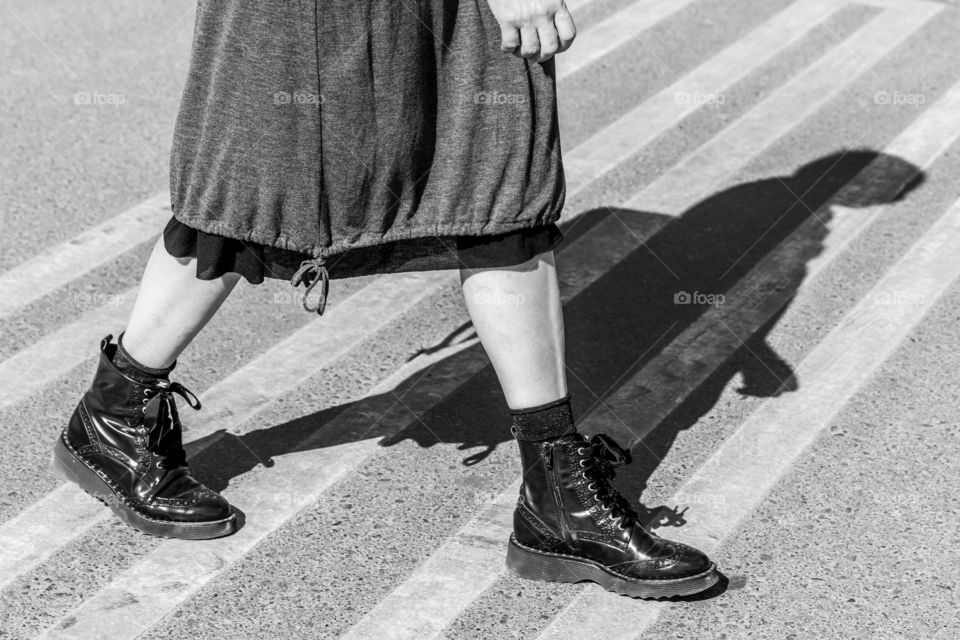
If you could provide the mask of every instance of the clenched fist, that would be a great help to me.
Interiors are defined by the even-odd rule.
[[[487,0],[489,5],[501,28],[502,37],[501,49],[506,52],[512,52],[516,55],[541,62],[547,60],[555,54],[564,51],[570,46],[576,35],[576,29],[571,15],[568,11],[563,0]]]

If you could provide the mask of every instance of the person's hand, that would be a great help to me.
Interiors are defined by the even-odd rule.
[[[568,11],[563,0],[487,0],[489,5],[501,28],[501,50],[511,52],[520,57],[542,62],[569,48],[576,35],[576,29],[571,15]]]

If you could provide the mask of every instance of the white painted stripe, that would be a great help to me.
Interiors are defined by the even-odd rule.
[[[478,515],[440,546],[413,574],[383,599],[340,639],[345,640],[364,640],[369,638],[418,639],[434,638],[496,580],[504,570],[505,544],[512,532],[512,516],[521,484],[517,479]],[[553,638],[580,638],[578,633]]]
[[[712,554],[735,532],[737,526],[761,503],[774,486],[891,355],[960,274],[960,204],[958,200],[841,321],[839,325],[796,367],[797,376],[805,383],[795,392],[765,401],[667,502],[686,501],[685,496],[709,493],[718,504],[699,504],[683,530],[683,540]],[[569,632],[583,638],[637,638],[656,621],[665,604],[653,602],[630,606],[605,593],[584,590],[542,633],[541,638],[568,637]],[[597,619],[605,622],[602,635],[585,633]],[[891,305],[896,300],[909,302]]]
[[[107,333],[119,334],[133,307],[139,287],[134,287],[110,297],[110,303],[96,307],[84,314],[77,320],[30,344],[0,363],[0,388],[4,389],[0,401],[0,410],[25,401],[56,379],[66,374],[78,365],[96,355],[99,342]]]
[[[706,145],[697,154],[682,160],[681,167],[704,177],[693,184],[681,179],[682,172],[663,175],[641,194],[627,203],[626,208],[667,213],[667,207],[677,207],[677,194],[685,194],[681,208],[686,209],[715,191],[721,186],[726,173],[725,166],[732,160],[746,162],[781,137],[785,123],[797,123],[812,115],[840,93],[847,85],[875,64],[937,13],[941,7],[921,6],[910,11],[883,11],[848,39],[836,47],[751,110],[748,117],[743,117]]]
[[[593,181],[605,174],[677,125],[685,118],[704,106],[697,104],[696,96],[719,96],[807,34],[812,29],[842,8],[843,4],[828,0],[802,0],[790,5],[767,21],[623,116],[563,159],[567,183],[567,198],[572,199]],[[571,219],[573,212],[564,211],[564,220]]]
[[[741,336],[750,335],[780,308],[794,290],[785,287],[779,299],[775,291],[779,280],[790,281],[796,260],[784,260],[784,256],[802,255],[812,231],[826,218],[826,206],[772,252],[729,292],[725,306],[707,312],[605,401],[605,412],[594,412],[579,426],[583,432],[605,432],[622,441],[636,440],[641,434],[630,432],[624,425],[656,425],[664,419],[741,345],[727,327],[734,327]],[[511,531],[510,517],[520,481],[512,483],[489,507],[446,542],[398,588],[379,602],[346,637],[371,637],[422,638],[437,636],[457,615],[494,583],[503,570],[503,542]],[[960,135],[960,82],[887,146],[886,153],[914,164],[920,170],[928,168]],[[881,211],[882,207],[835,218],[821,254],[806,264],[807,276],[796,297],[816,288],[817,277]],[[852,201],[857,194],[884,184],[886,193],[896,194],[914,176],[902,175],[900,185],[887,185],[886,159],[882,156],[839,192],[838,201]],[[610,618],[637,608],[637,602],[620,599],[617,611],[603,609],[594,613],[595,600],[575,608],[576,628],[601,630],[605,638],[610,631]],[[549,631],[540,637],[580,637],[570,626],[561,632]],[[632,622],[625,628],[632,634]]]
[[[349,408],[297,447],[298,452],[274,458],[270,470],[248,481],[233,482],[223,494],[232,502],[258,515],[233,536],[200,544],[169,540],[59,622],[72,621],[68,629],[50,633],[50,637],[92,638],[102,633],[114,640],[135,637],[158,622],[164,616],[250,551],[255,545],[327,490],[332,484],[382,450],[378,439],[362,439],[373,428],[384,437],[397,433],[490,363],[482,351],[459,355],[455,362],[445,358],[477,342],[473,339],[425,359],[418,358],[372,389],[365,398]],[[561,278],[570,283],[561,293],[561,301],[568,302],[642,241],[632,236],[617,245],[592,229],[562,251],[563,263],[580,274]],[[444,369],[433,372],[430,385],[413,385],[399,396],[393,393],[397,385],[434,362]],[[332,446],[322,441],[331,433],[348,434],[359,441]],[[249,425],[256,424],[249,408],[234,412]],[[136,594],[137,604],[117,608],[119,603],[129,603],[128,593]],[[231,390],[243,394],[244,385],[231,385]],[[258,379],[271,377],[257,366]],[[298,353],[298,362],[311,357],[311,353]],[[175,566],[170,566],[170,557],[179,559]]]
[[[690,4],[693,0],[637,0],[637,1],[606,19],[592,26],[585,32],[577,37],[569,50],[556,56],[556,77],[557,81],[568,77],[605,56],[665,19],[673,15]]]
[[[159,224],[171,214],[168,194],[159,194],[49,250],[43,252],[12,269],[0,274],[0,319],[6,317],[65,284],[114,259],[125,252],[159,234]]]

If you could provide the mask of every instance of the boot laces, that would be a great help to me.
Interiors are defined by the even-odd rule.
[[[636,522],[638,515],[632,508],[629,502],[611,485],[615,474],[614,469],[632,462],[630,452],[619,445],[611,438],[604,434],[596,434],[577,449],[578,455],[582,456],[579,463],[582,470],[582,477],[590,482],[588,486],[605,511],[609,511],[611,518],[617,522],[617,526],[622,530]]]
[[[173,394],[180,394],[195,411],[202,407],[194,393],[178,382],[170,382],[166,380],[160,380],[155,384],[144,388],[143,401],[144,425],[147,431],[147,449],[161,458],[156,465],[160,468],[171,469],[186,465],[186,453],[182,446],[182,430]]]

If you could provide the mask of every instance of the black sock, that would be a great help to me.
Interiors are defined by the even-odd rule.
[[[148,367],[140,363],[136,360],[127,352],[123,346],[123,332],[118,337],[118,344],[113,361],[114,366],[125,375],[140,382],[150,382],[159,378],[167,379],[171,370],[175,367],[176,362],[165,368],[154,368]]]
[[[533,441],[542,441],[576,433],[572,412],[570,395],[568,394],[560,399],[529,408],[510,410],[513,422],[512,433],[518,440]]]

